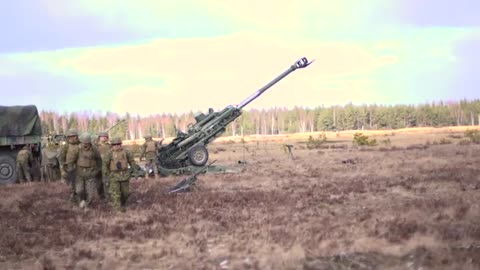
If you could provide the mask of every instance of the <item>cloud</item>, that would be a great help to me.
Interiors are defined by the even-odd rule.
[[[78,53],[76,57],[64,57],[58,64],[75,69],[83,73],[95,75],[116,74],[139,74],[153,76],[169,75],[174,76],[183,76],[180,74],[188,74],[201,73],[203,79],[228,79],[232,76],[238,76],[238,70],[245,72],[252,70],[264,73],[264,69],[258,66],[263,62],[268,63],[272,66],[284,64],[286,60],[294,60],[304,55],[321,58],[323,62],[329,64],[319,66],[323,73],[330,76],[341,75],[368,71],[380,65],[394,61],[394,57],[389,56],[378,59],[364,48],[350,44],[320,42],[305,44],[291,42],[275,37],[244,32],[220,38],[171,40],[155,40],[151,42],[139,45],[114,48],[88,49]],[[209,70],[204,69],[208,66]]]
[[[392,3],[388,13],[396,23],[412,25],[423,27],[437,27],[441,26],[446,27],[480,27],[480,18],[477,13],[480,9],[480,2],[475,0],[459,0],[455,1],[445,0],[424,0],[420,1],[416,0],[397,0]]]
[[[156,38],[177,38],[217,36],[230,33],[235,30],[226,21],[222,21],[212,15],[202,6],[195,1],[184,1],[184,6],[179,1],[122,1],[122,5],[115,1],[88,1],[19,0],[17,1],[5,1],[0,10],[0,33],[5,37],[0,44],[0,54],[20,52],[49,51],[71,48],[87,47],[116,44]]]
[[[455,58],[454,67],[455,71],[453,74],[454,78],[453,82],[449,86],[455,94],[453,97],[470,99],[475,98],[480,99],[480,76],[478,76],[478,72],[480,69],[480,56],[477,51],[480,47],[480,31],[478,31],[466,37],[457,43],[454,52]]]
[[[305,70],[299,71],[280,82],[274,88],[275,93],[269,94],[254,102],[259,106],[273,106],[314,105],[316,98],[323,98],[319,87],[330,80],[340,77],[367,74],[384,66],[396,63],[395,55],[383,55],[377,56],[367,49],[352,45],[329,43],[315,43],[307,44],[289,43],[280,39],[247,33],[242,33],[223,38],[172,40],[158,40],[142,45],[113,48],[91,49],[75,53],[75,57],[62,56],[57,64],[68,69],[75,70],[86,76],[139,76],[163,78],[165,84],[160,87],[146,87],[140,82],[127,91],[133,94],[136,88],[166,95],[175,94],[172,98],[180,105],[176,110],[189,108],[196,109],[205,108],[210,105],[220,107],[238,103],[285,70],[299,58],[305,56],[319,60]],[[296,89],[305,95],[292,98],[291,89]],[[338,84],[342,87],[351,87],[359,84],[349,82]],[[165,103],[165,99],[158,97],[159,101]],[[305,98],[306,94],[315,99]]]
[[[80,16],[76,16],[66,10],[62,16],[53,16],[41,1],[35,1],[19,0],[17,1],[4,1],[0,10],[0,33],[4,37],[0,43],[0,54],[16,52],[24,52],[56,50],[73,47],[92,46],[100,44],[109,44],[135,40],[143,35],[127,29],[105,26],[98,17]],[[55,4],[62,6],[63,1],[56,1]]]
[[[297,71],[280,82],[247,107],[292,107],[296,105],[311,106],[352,103],[411,102],[423,102],[429,89],[437,86],[426,81],[420,90],[416,85],[422,74],[431,73],[432,78],[438,72],[452,72],[448,67],[454,59],[453,46],[465,33],[456,29],[431,29],[419,31],[410,30],[379,38],[376,42],[350,43],[290,40],[281,36],[244,32],[223,37],[168,40],[159,39],[144,43],[112,47],[74,49],[48,53],[21,54],[9,58],[25,64],[45,68],[54,73],[72,77],[81,82],[88,82],[83,91],[97,91],[100,98],[102,91],[108,91],[109,99],[104,99],[107,108],[141,114],[205,110],[209,107],[219,110],[229,104],[237,104],[285,70],[297,59],[304,56],[318,61],[306,69]],[[449,76],[443,76],[441,80],[449,80]],[[85,105],[94,106],[85,99]]]
[[[150,0],[122,1],[122,5],[118,5],[117,1],[111,0],[98,1],[92,0],[84,0],[61,5],[75,6],[69,8],[86,15],[101,19],[105,27],[119,28],[144,34],[151,38],[183,38],[216,37],[241,32],[253,32],[281,36],[288,38],[324,40],[358,38],[369,34],[382,26],[382,21],[389,18],[382,13],[389,7],[388,1],[378,0],[339,0],[335,1],[323,0],[282,1],[268,0],[260,1],[252,0],[234,1],[212,0],[184,0],[172,1]],[[57,2],[52,2],[52,8],[59,8]],[[57,14],[63,14],[64,7]]]
[[[326,36],[331,36],[332,32],[340,31],[345,35],[345,30],[351,32],[356,31],[368,24],[375,19],[372,15],[375,11],[384,9],[384,1],[378,0],[366,0],[362,1],[352,0],[336,0],[338,1],[320,0],[284,1],[282,2],[273,0],[257,1],[253,0],[235,1],[212,0],[208,2],[212,9],[218,10],[217,14],[224,14],[222,18],[233,21],[237,25],[241,25],[243,30],[274,33],[292,35],[299,34],[303,36],[313,35],[317,38],[322,38]]]
[[[2,105],[28,105],[35,104],[41,110],[49,110],[54,109],[58,111],[68,110],[69,108],[64,105],[69,104],[75,104],[72,101],[73,96],[69,93],[81,91],[81,86],[78,84],[73,84],[69,79],[53,75],[47,72],[37,72],[25,71],[21,73],[0,75],[0,82],[1,84],[0,93],[2,97]]]
[[[229,23],[229,20],[215,15],[215,6],[205,5],[205,1],[189,0],[170,1],[158,0],[126,0],[119,4],[118,1],[110,0],[97,1],[93,0],[74,1],[58,3],[57,1],[49,0],[43,0],[48,8],[49,12],[52,17],[63,19],[68,18],[73,15],[84,18],[94,18],[98,20],[101,26],[111,29],[120,29],[127,32],[133,32],[147,39],[156,38],[170,39],[177,38],[209,37],[223,35],[236,31],[235,27]]]

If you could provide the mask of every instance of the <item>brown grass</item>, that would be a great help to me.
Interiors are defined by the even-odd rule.
[[[426,141],[446,135],[425,133],[389,135],[391,146],[354,148],[347,140],[331,140],[326,144],[348,146],[307,150],[304,139],[274,142],[216,143],[210,146],[211,158],[224,165],[240,166],[237,160],[247,160],[243,174],[200,175],[197,189],[187,194],[167,195],[164,190],[183,178],[179,177],[132,181],[130,202],[127,213],[112,213],[108,205],[99,204],[95,210],[83,212],[67,203],[69,189],[60,183],[17,185],[0,187],[0,269],[9,269],[285,269],[480,269],[480,210],[479,145],[458,145],[459,138],[450,138],[450,144],[433,144],[423,147]],[[287,142],[294,145],[295,160],[289,159],[282,146]]]
[[[436,128],[432,127],[427,127],[409,128],[390,130],[351,130],[332,132],[334,131],[320,132],[311,132],[287,134],[271,135],[257,135],[235,136],[226,136],[216,139],[215,142],[220,143],[239,143],[242,139],[247,142],[259,142],[268,141],[273,142],[295,140],[307,140],[310,135],[315,138],[324,133],[329,140],[352,139],[354,133],[360,132],[368,136],[376,137],[381,137],[401,135],[419,135],[421,136],[425,134],[432,135],[429,137],[439,137],[435,135],[444,135],[453,136],[458,139],[462,138],[465,131],[469,129],[480,129],[478,126],[453,126],[449,127],[440,127]],[[129,145],[135,144],[140,145],[144,143],[144,139],[139,139],[135,140],[124,140],[122,144]],[[172,141],[172,137],[165,138],[164,143],[168,143]],[[160,138],[154,138],[154,140],[160,140]],[[410,140],[413,136],[408,136]]]

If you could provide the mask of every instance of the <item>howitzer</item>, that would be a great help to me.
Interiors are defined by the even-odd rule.
[[[108,132],[117,126],[122,123],[125,123],[126,121],[127,120],[123,119],[121,120],[120,120],[104,131],[94,134],[92,134],[92,142],[96,144],[97,142],[98,144],[99,137],[104,136],[105,136],[109,137]]]
[[[127,120],[123,119],[119,121],[113,125],[105,131],[103,132],[107,133],[115,127],[122,123],[127,122],[125,121]]]
[[[177,169],[191,165],[196,166],[202,166],[206,164],[209,156],[206,146],[225,132],[227,126],[241,115],[243,108],[258,97],[272,86],[297,69],[306,67],[314,61],[308,62],[307,58],[301,58],[292,65],[285,71],[270,82],[237,105],[230,105],[218,112],[214,112],[212,108],[209,108],[208,114],[198,113],[194,114],[196,124],[190,123],[188,129],[185,133],[180,131],[177,132],[177,137],[172,140],[169,144],[162,147],[158,153],[158,166],[168,169]]]
[[[198,170],[196,172],[184,179],[173,187],[168,190],[168,193],[173,193],[184,192],[189,191],[189,190],[195,183],[197,179],[196,177],[201,173],[203,173],[209,167],[214,163],[217,161],[215,160]]]

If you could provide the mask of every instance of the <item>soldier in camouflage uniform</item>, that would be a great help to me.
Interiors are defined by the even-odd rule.
[[[108,133],[106,132],[100,132],[98,135],[98,139],[97,148],[101,156],[102,160],[103,161],[107,153],[107,152],[111,150],[111,146],[108,141],[109,137]],[[100,172],[99,179],[99,181],[102,185],[103,189],[102,189],[104,197],[106,198],[110,197],[108,196],[109,190],[109,183],[108,179],[103,178],[104,174]]]
[[[32,181],[32,177],[30,172],[31,166],[33,162],[33,156],[29,148],[29,145],[25,145],[18,153],[17,155],[16,162],[17,170],[18,182],[21,183],[31,182]]]
[[[76,152],[76,148],[79,146],[78,133],[76,129],[69,129],[66,134],[67,139],[67,143],[61,147],[59,162],[60,160],[61,175],[62,179],[66,182],[66,184],[70,185],[71,193],[71,201],[75,203],[78,202],[75,190],[76,166],[76,164],[65,162],[68,160],[72,160],[71,156]]]
[[[96,200],[98,194],[97,191],[97,176],[101,169],[101,165],[102,163],[100,154],[96,148],[91,144],[91,135],[85,132],[80,138],[80,146],[73,148],[71,155],[67,155],[66,164],[75,164],[76,169],[75,190],[80,202],[80,208],[88,207],[92,201]]]
[[[47,182],[51,182],[59,180],[61,178],[59,158],[60,154],[60,148],[58,144],[51,135],[48,135],[46,147],[42,151],[42,158],[41,162],[42,170],[42,175],[43,181]]]
[[[140,159],[145,158],[146,162],[146,169],[147,167],[146,177],[148,177],[150,173],[150,170],[154,170],[151,172],[154,173],[155,177],[158,177],[158,170],[156,165],[157,161],[157,152],[160,148],[161,142],[154,141],[151,135],[146,135],[144,144],[142,146],[142,150],[141,154]]]
[[[110,142],[112,149],[108,151],[103,160],[103,167],[102,172],[104,175],[104,179],[108,177],[109,184],[110,200],[111,198],[112,207],[117,210],[125,211],[125,207],[129,192],[129,182],[131,178],[131,174],[128,167],[129,165],[135,169],[139,169],[138,165],[135,162],[131,153],[122,148],[122,140],[119,138],[113,138]]]

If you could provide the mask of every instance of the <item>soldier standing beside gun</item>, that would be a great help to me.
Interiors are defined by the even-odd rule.
[[[156,165],[157,153],[157,152],[160,147],[161,142],[154,141],[151,135],[149,135],[149,134],[144,136],[145,140],[145,142],[142,146],[142,150],[141,154],[140,159],[145,158],[146,164],[146,176],[147,178],[150,174],[151,169],[153,174],[154,173],[156,179],[158,176],[158,170]]]
[[[98,140],[97,148],[101,156],[102,161],[102,163],[105,158],[106,154],[111,150],[111,146],[108,142],[109,136],[107,132],[100,132],[98,135]],[[103,194],[107,199],[109,196],[109,180],[103,177],[104,174],[101,171],[99,177],[101,183],[103,186]]]
[[[92,146],[91,139],[91,135],[85,132],[80,138],[80,146],[73,148],[71,155],[67,155],[66,164],[75,164],[76,169],[75,190],[78,197],[81,201],[79,206],[82,208],[89,206],[97,197],[97,178],[98,174],[101,170],[101,164],[102,162],[100,154],[97,149]]]
[[[75,190],[76,165],[76,164],[66,162],[72,160],[72,156],[78,147],[79,146],[78,133],[76,129],[71,129],[66,132],[67,142],[61,149],[60,156],[59,160],[61,168],[61,176],[64,181],[70,186],[71,191],[71,195],[70,199],[72,203],[77,203],[77,198]]]
[[[51,135],[48,135],[46,147],[42,151],[42,161],[41,159],[42,170],[43,182],[52,182],[60,179],[59,157],[60,153],[60,149],[57,142],[56,142]]]
[[[103,166],[102,171],[104,178],[109,180],[109,189],[112,206],[115,210],[125,211],[125,206],[128,198],[129,190],[129,182],[131,178],[131,174],[128,167],[129,165],[135,169],[139,169],[138,165],[135,162],[131,153],[122,148],[122,140],[119,138],[113,138],[110,142],[112,148],[105,156],[103,160]]]
[[[30,153],[29,145],[26,145],[22,147],[22,149],[18,152],[17,156],[16,161],[18,180],[19,183],[23,183],[30,182],[32,181],[32,177],[30,172],[32,161],[33,163],[33,156],[31,152]]]

